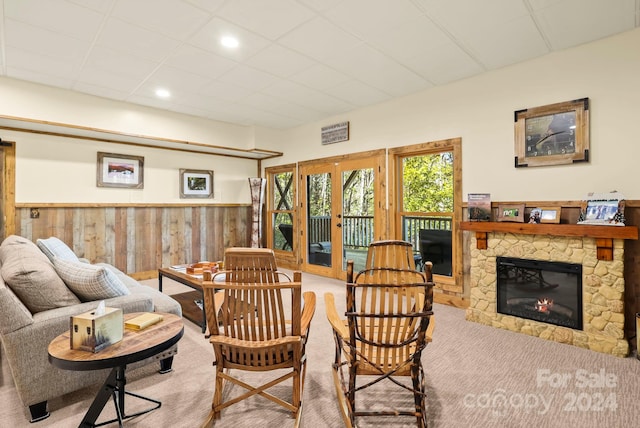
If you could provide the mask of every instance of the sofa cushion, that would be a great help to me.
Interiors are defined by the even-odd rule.
[[[56,258],[54,258],[54,266],[58,274],[70,289],[83,301],[90,301],[106,299],[130,294],[129,290],[120,279],[108,269],[103,266],[98,266],[77,261],[72,261]]]
[[[49,259],[40,251],[34,243],[27,239],[12,234],[4,240],[0,246],[0,260],[1,266],[0,271],[5,282],[15,294],[32,313],[39,312],[60,307],[64,307],[80,303],[78,299],[67,287],[57,273]]]
[[[76,254],[62,241],[56,237],[51,237],[46,239],[37,239],[36,243],[38,247],[49,259],[52,263],[55,256],[56,257],[66,260],[75,261],[79,260]]]

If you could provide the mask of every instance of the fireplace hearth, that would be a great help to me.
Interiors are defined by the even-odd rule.
[[[582,265],[571,263],[534,260],[510,257],[496,257],[497,283],[497,312],[503,314],[579,330],[583,330],[582,307]]]

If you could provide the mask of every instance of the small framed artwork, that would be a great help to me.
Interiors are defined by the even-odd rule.
[[[213,198],[213,171],[209,170],[180,169],[180,198]]]
[[[561,208],[557,207],[539,207],[531,210],[529,223],[560,223],[560,218]]]
[[[575,100],[521,110],[515,112],[515,167],[541,166],[567,164],[589,161],[589,98],[584,98]]]
[[[525,204],[500,204],[498,207],[498,211],[497,220],[500,222],[524,222],[524,216]]]
[[[97,187],[110,187],[140,189],[143,188],[144,157],[111,153],[97,152]]]

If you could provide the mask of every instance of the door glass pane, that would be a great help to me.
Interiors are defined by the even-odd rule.
[[[374,168],[361,169],[342,172],[342,186],[343,190],[342,205],[342,237],[344,254],[343,261],[343,269],[346,269],[346,260],[350,259],[354,260],[354,270],[357,272],[365,268],[367,249],[374,236]]]
[[[307,204],[308,208],[307,219],[307,241],[308,245],[307,252],[307,263],[312,264],[331,267],[331,225],[332,213],[331,200],[332,190],[330,173],[322,173],[307,175]]]
[[[402,211],[406,213],[402,218],[403,239],[413,243],[414,249],[420,256],[422,262],[427,260],[433,262],[433,273],[450,276],[452,272],[452,239],[451,228],[453,213],[453,152],[442,152],[440,153],[408,157],[403,159],[402,164],[403,175],[402,202],[403,206]]]
[[[280,173],[273,174],[273,205],[274,209],[272,214],[273,236],[274,249],[278,249],[288,251],[293,251],[293,176],[293,172],[289,171]]]

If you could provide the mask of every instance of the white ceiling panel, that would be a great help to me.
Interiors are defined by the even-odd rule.
[[[253,67],[272,74],[282,77],[287,77],[297,73],[302,70],[309,68],[315,64],[315,61],[292,50],[276,44],[272,44],[247,60],[246,64]]]
[[[247,59],[268,46],[271,42],[265,38],[242,28],[234,24],[218,18],[215,18],[211,20],[189,39],[189,43],[200,48],[237,61],[242,61]],[[239,40],[239,47],[235,50],[227,49],[220,43],[220,39],[226,36],[233,36]]]
[[[233,123],[281,128],[292,127],[440,85],[636,28],[640,22],[640,0],[627,0],[228,0],[0,0],[0,75],[94,95]],[[221,36],[235,36],[241,45],[231,50],[220,45]],[[173,93],[170,99],[157,99],[153,92],[160,86]]]
[[[105,24],[96,42],[97,46],[102,46],[122,51],[145,58],[158,61],[163,60],[175,49],[179,46],[180,42],[163,35],[157,32],[151,31],[115,18],[111,18]]]
[[[294,0],[272,0],[266,1],[244,0],[236,0],[226,3],[218,12],[221,17],[242,27],[250,30],[271,40],[275,40],[284,34],[314,17],[314,13],[306,7],[301,5]]]
[[[105,18],[101,13],[64,0],[4,0],[4,13],[5,17],[28,24],[82,40],[92,40]]]
[[[176,68],[213,79],[218,77],[235,67],[238,63],[229,59],[190,45],[182,45],[166,60],[166,64],[170,65]]]

